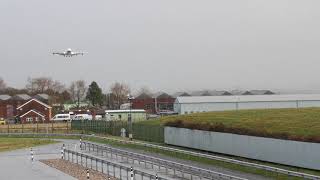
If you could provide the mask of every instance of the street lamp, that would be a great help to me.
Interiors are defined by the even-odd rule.
[[[129,138],[131,141],[133,137],[132,132],[133,134],[132,129],[132,115],[131,111],[132,107],[132,101],[134,98],[132,95],[128,94],[127,97],[128,97],[129,105],[129,114],[128,118],[129,128]]]

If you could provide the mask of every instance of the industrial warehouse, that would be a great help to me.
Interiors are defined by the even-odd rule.
[[[296,94],[294,95],[256,95],[222,96],[189,96],[177,97],[174,104],[174,111],[180,114],[187,114],[200,112],[221,111],[235,110],[248,109],[263,109],[286,108],[295,108],[316,107],[320,107],[320,94]]]

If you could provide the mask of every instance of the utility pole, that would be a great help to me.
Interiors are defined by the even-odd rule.
[[[128,96],[129,104],[129,114],[128,118],[129,128],[129,138],[131,141],[133,137],[132,122],[132,111],[131,113],[132,109],[132,100],[135,98],[129,94],[126,96]]]

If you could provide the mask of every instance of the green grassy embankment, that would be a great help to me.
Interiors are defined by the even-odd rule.
[[[143,123],[149,124],[194,129],[209,131],[223,132],[230,133],[263,137],[268,137],[273,138],[312,142],[320,143],[320,108],[303,108],[301,109],[274,109],[252,110],[227,111],[217,112],[196,113],[186,115],[168,116],[156,120],[147,121]]]

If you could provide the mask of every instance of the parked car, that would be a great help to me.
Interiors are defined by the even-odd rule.
[[[69,114],[57,114],[50,120],[55,121],[63,121],[64,122],[71,121],[71,115]]]
[[[84,114],[78,114],[74,116],[72,120],[92,120],[92,115]]]
[[[0,119],[0,125],[5,125],[6,123],[7,122],[3,119]]]

